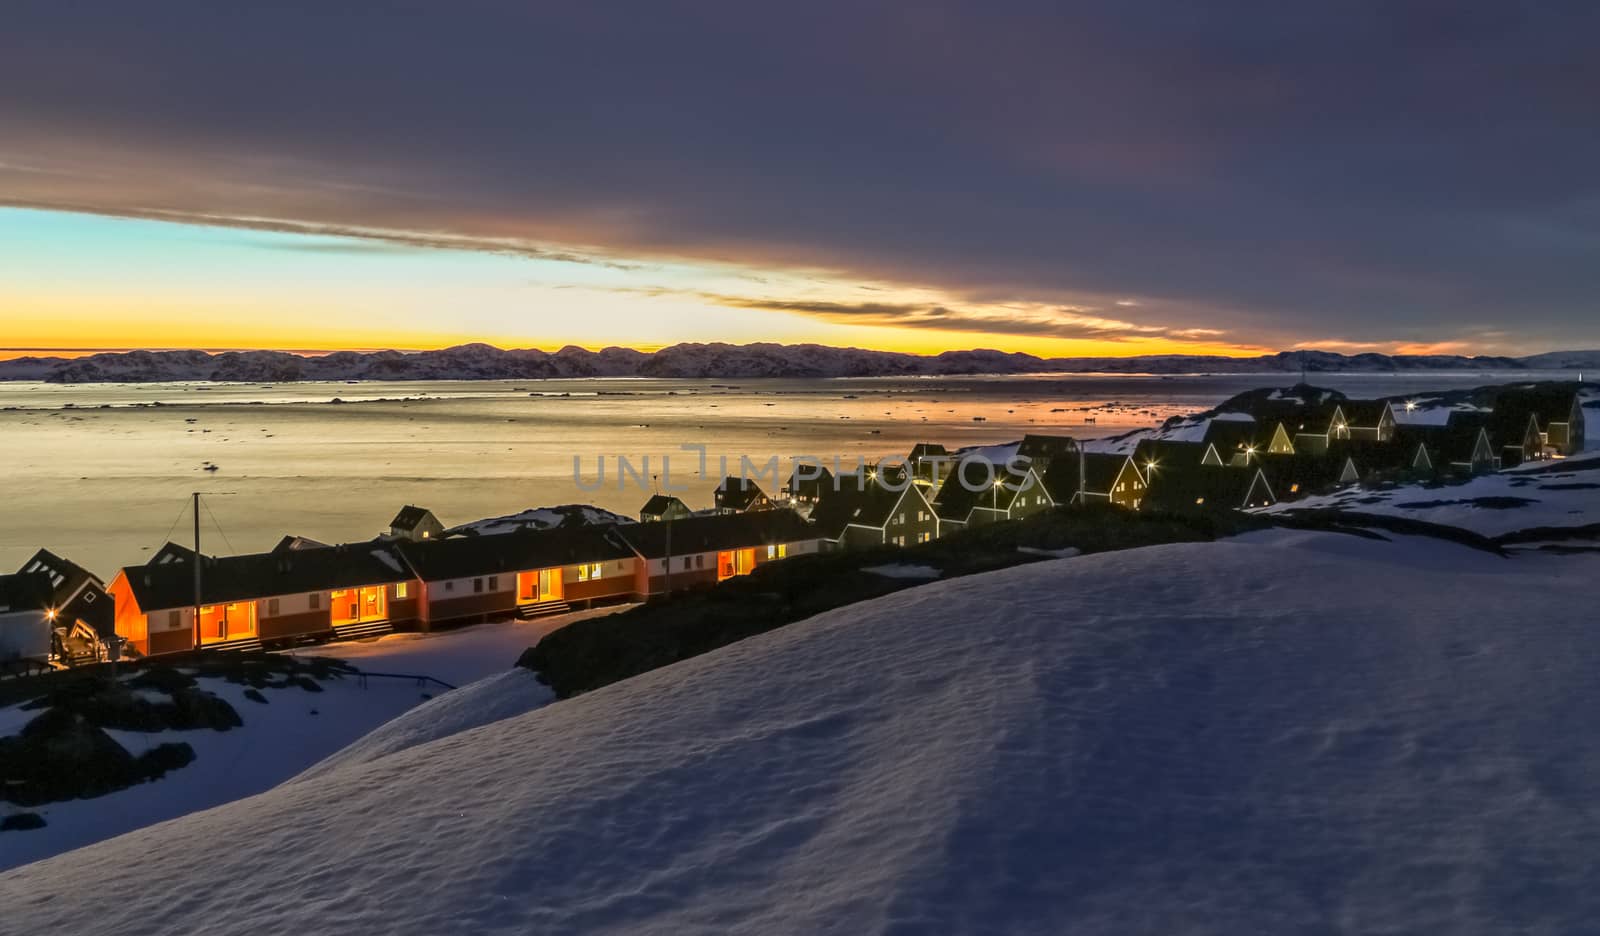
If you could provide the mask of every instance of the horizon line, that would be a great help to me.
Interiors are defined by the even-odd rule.
[[[605,345],[596,348],[570,342],[557,348],[502,346],[486,341],[470,341],[420,348],[370,346],[327,348],[224,347],[185,346],[101,347],[46,346],[0,347],[0,362],[26,355],[58,355],[85,356],[98,354],[163,353],[194,351],[210,354],[272,352],[304,357],[320,357],[338,353],[374,354],[388,352],[407,355],[433,353],[466,347],[481,346],[503,352],[532,351],[553,355],[571,347],[593,354],[615,349],[650,355],[675,347],[687,346],[744,348],[763,345],[783,348],[810,347],[931,359],[946,354],[981,353],[1029,357],[1042,360],[1122,359],[1186,357],[1237,360],[1301,353],[1333,354],[1345,357],[1373,354],[1394,357],[1526,358],[1543,354],[1600,352],[1600,349],[1564,348],[1521,354],[1478,352],[1338,351],[1309,346],[1235,354],[1167,352],[1162,353],[1050,356],[980,347],[955,348],[933,353],[924,353],[807,342],[758,341],[751,342],[687,341],[658,346]]]

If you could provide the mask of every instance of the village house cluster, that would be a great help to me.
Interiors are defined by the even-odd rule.
[[[639,523],[583,523],[486,533],[469,526],[450,530],[426,508],[406,505],[374,540],[336,546],[288,535],[269,553],[215,557],[169,542],[143,564],[121,568],[108,583],[60,556],[41,549],[16,574],[0,576],[0,664],[9,668],[93,663],[111,655],[153,655],[206,649],[251,649],[454,625],[513,615],[526,618],[607,604],[642,601],[748,574],[763,563],[830,549],[913,546],[973,525],[1016,519],[1053,508],[1102,502],[1131,510],[1199,511],[1255,508],[1348,485],[1432,480],[1477,474],[1583,450],[1584,426],[1580,400],[1572,392],[1519,387],[1501,392],[1491,408],[1444,407],[1415,412],[1405,403],[1337,399],[1315,402],[1273,394],[1137,436],[1084,442],[1066,436],[1028,435],[1016,444],[950,452],[937,443],[919,443],[907,455],[837,477],[819,465],[798,466],[780,490],[768,493],[753,478],[725,477],[712,493],[713,508],[698,512],[676,497],[656,493],[639,509]]]

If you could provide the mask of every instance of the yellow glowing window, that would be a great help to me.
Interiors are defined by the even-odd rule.
[[[408,597],[408,583],[402,582],[396,584],[394,587],[394,594],[397,599],[404,599]]]

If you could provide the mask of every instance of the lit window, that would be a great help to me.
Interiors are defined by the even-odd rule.
[[[1200,505],[1204,504],[1204,497],[1199,497],[1195,500],[1196,505]]]
[[[766,556],[768,560],[776,558],[776,545],[768,545],[766,549]]]
[[[786,544],[777,544],[777,558],[786,558]]]
[[[408,583],[402,582],[396,584],[394,588],[395,597],[398,599],[404,599],[408,597]]]

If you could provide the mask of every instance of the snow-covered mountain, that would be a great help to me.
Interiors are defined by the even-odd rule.
[[[1497,556],[1436,540],[1377,541],[1333,534],[1272,531],[1225,542],[1168,546],[1057,560],[918,587],[820,616],[612,686],[488,724],[468,707],[439,705],[426,731],[407,730],[258,796],[133,833],[0,875],[0,905],[15,932],[94,934],[420,933],[1430,933],[1589,932],[1598,913],[1600,740],[1591,727],[1600,696],[1600,633],[1589,623],[1595,556]]]
[[[479,343],[432,351],[337,352],[319,356],[273,351],[139,351],[102,353],[76,358],[26,357],[0,362],[0,380],[38,380],[69,383],[186,381],[281,382],[308,380],[430,380],[521,379],[632,376],[698,378],[922,376],[1058,372],[1149,373],[1281,373],[1343,371],[1590,369],[1600,372],[1600,351],[1555,352],[1522,358],[1359,354],[1352,356],[1316,351],[1293,351],[1255,357],[1165,355],[1116,358],[1049,358],[987,350],[952,351],[933,356],[812,345],[685,343],[650,352],[614,347],[593,351],[571,345],[553,353],[534,349],[505,350]]]

